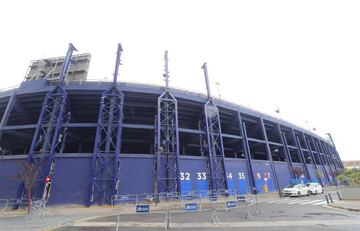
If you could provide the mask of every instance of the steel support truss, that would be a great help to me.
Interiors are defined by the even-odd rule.
[[[177,99],[168,91],[166,91],[158,97],[158,106],[156,126],[156,153],[157,157],[156,162],[156,174],[157,178],[156,187],[157,193],[181,192],[179,177],[179,141],[178,122]]]
[[[50,194],[50,184],[46,188],[45,177],[54,175],[55,170],[55,153],[61,153],[63,148],[64,148],[67,130],[62,124],[65,123],[69,123],[70,119],[70,109],[68,101],[68,95],[64,87],[64,83],[68,68],[70,64],[73,51],[77,49],[70,43],[69,46],[62,69],[58,85],[46,94],[42,107],[29,151],[28,158],[28,163],[33,163],[36,167],[38,172],[34,187],[32,187],[32,197],[47,200]],[[23,198],[25,193],[25,185],[23,181],[18,188],[17,199]]]
[[[120,59],[122,48],[119,43],[118,49],[113,83],[110,88],[102,94],[99,111],[92,160],[91,172],[88,192],[87,207],[94,203],[103,204],[110,204],[112,196],[118,194],[119,186],[120,162],[120,156],[123,113],[123,104],[124,96],[121,90],[117,86],[116,81],[117,83],[118,68],[120,64]]]
[[[207,151],[209,172],[210,172],[210,184],[211,190],[215,191],[219,190],[223,190],[227,189],[227,182],[225,166],[225,162],[223,144],[221,132],[221,128],[220,121],[219,112],[217,107],[212,100],[208,100],[204,106],[205,116],[206,133],[207,137],[207,148],[204,150]]]
[[[225,190],[227,189],[227,176],[225,166],[225,161],[223,144],[219,111],[217,107],[213,101],[211,95],[207,69],[207,65],[205,62],[202,67],[204,71],[208,97],[208,99],[204,106],[204,113],[206,136],[206,140],[201,141],[202,143],[202,147],[205,147],[202,152],[208,156],[208,173],[210,173],[210,188],[212,191]]]

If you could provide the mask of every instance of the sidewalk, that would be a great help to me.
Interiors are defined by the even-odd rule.
[[[330,207],[352,211],[360,212],[360,201],[358,200],[339,200],[341,201],[336,201],[333,203],[328,204],[329,208]]]
[[[101,207],[97,206],[94,206],[90,208],[86,208],[82,206],[57,206],[55,207],[50,207],[45,209],[44,218],[40,219],[35,219],[30,216],[24,211],[8,211],[4,213],[0,214],[0,231],[8,231],[27,230],[32,231],[47,230],[48,227],[54,227],[65,224],[74,222],[85,218],[96,217],[100,215],[102,216],[114,214],[113,208],[105,206]]]

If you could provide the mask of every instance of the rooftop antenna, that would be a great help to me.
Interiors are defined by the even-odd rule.
[[[220,83],[219,82],[215,82],[215,83],[217,86],[218,94],[219,100],[221,100],[220,87]]]
[[[207,91],[208,99],[211,99],[211,94],[209,81],[207,67],[207,63],[205,62],[202,66],[201,68],[203,69],[206,83]]]
[[[118,43],[117,55],[116,60],[115,69],[113,81],[113,85],[115,85],[117,82],[118,73],[119,69],[119,65],[121,65],[121,55],[123,51],[122,47],[120,43]]]
[[[166,84],[166,88],[168,91],[169,87],[169,77],[168,62],[168,52],[166,49],[164,56],[164,63],[165,61],[164,68],[164,72],[163,76]]]

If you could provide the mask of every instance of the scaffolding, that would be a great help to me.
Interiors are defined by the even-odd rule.
[[[121,44],[118,44],[117,54],[113,82],[110,88],[102,94],[99,112],[93,153],[87,205],[88,206],[94,203],[103,204],[110,204],[112,196],[118,194],[119,186],[120,160],[121,138],[123,114],[123,105],[124,95],[121,90],[117,87],[117,81],[118,71],[122,50]]]

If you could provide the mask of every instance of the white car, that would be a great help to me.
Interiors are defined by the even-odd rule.
[[[295,184],[297,185],[289,184],[284,190],[283,188],[282,194],[285,196],[295,196],[299,197],[304,195],[308,196],[310,195],[310,191],[308,187],[306,185],[302,184]]]
[[[312,183],[307,183],[306,185],[309,189],[311,194],[316,194],[325,192],[323,191],[323,187],[318,183],[315,183],[316,182]]]

